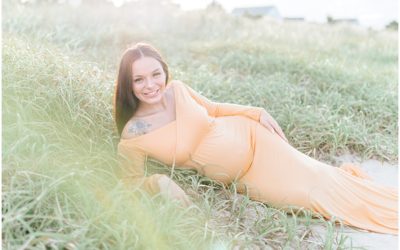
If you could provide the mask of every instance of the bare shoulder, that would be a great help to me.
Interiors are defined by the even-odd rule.
[[[121,136],[122,138],[127,139],[140,136],[146,134],[152,130],[152,124],[149,122],[143,119],[139,119],[133,118],[134,119],[129,120],[125,126]]]

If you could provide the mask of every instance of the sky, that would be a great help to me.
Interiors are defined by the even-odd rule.
[[[229,12],[236,7],[267,6],[274,5],[278,10],[282,17],[304,17],[306,21],[325,22],[328,15],[334,18],[356,18],[362,26],[380,29],[385,27],[385,25],[394,20],[398,20],[398,0],[297,0],[215,0],[219,3]],[[200,9],[206,7],[213,0],[172,0],[179,4],[183,10]]]

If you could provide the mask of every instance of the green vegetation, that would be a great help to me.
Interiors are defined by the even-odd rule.
[[[224,189],[216,183],[189,171],[176,171],[174,177],[189,193],[198,207],[180,208],[178,204],[147,196],[139,191],[129,192],[119,185],[116,152],[118,139],[112,118],[112,94],[120,55],[128,44],[143,41],[151,43],[161,50],[169,63],[173,78],[182,80],[213,100],[265,107],[278,121],[292,144],[301,151],[318,158],[329,160],[345,152],[392,161],[397,161],[397,31],[369,31],[357,28],[300,23],[277,23],[261,19],[253,20],[234,17],[217,10],[184,13],[172,8],[127,7],[115,8],[107,3],[85,4],[76,9],[66,5],[22,5],[3,0],[2,78],[3,82],[3,182],[2,211],[3,249],[230,249],[235,246],[261,248],[329,249],[344,248],[350,241],[334,228],[332,222],[320,220],[305,210],[291,215],[235,194],[234,187]],[[147,165],[154,171],[170,174],[167,166],[150,159]],[[314,225],[323,225],[326,229],[323,237],[314,230]]]

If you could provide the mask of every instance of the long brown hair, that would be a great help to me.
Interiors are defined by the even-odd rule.
[[[129,48],[123,53],[120,64],[118,74],[117,80],[115,88],[114,99],[114,117],[118,131],[120,136],[124,127],[129,120],[133,116],[136,111],[138,107],[139,102],[138,98],[134,95],[133,90],[132,83],[133,79],[132,64],[137,60],[143,57],[151,57],[155,59],[160,62],[165,73],[166,77],[166,83],[168,83],[169,77],[168,65],[167,65],[159,52],[152,46],[148,44],[144,43],[138,43],[133,46]]]

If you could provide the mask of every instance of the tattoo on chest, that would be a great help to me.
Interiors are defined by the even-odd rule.
[[[133,134],[137,136],[145,134],[149,132],[149,128],[151,127],[151,124],[141,120],[139,120],[134,122],[129,126],[128,131],[131,134]]]

